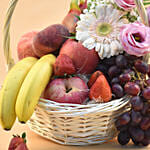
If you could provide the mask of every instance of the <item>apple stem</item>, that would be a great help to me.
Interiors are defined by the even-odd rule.
[[[66,90],[66,93],[68,93],[73,89],[71,88],[70,88]]]
[[[78,0],[72,0],[70,6],[70,10],[74,10],[81,11],[78,4]]]

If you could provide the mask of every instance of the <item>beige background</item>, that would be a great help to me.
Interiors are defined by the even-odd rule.
[[[13,18],[11,26],[11,49],[16,62],[17,60],[16,45],[21,35],[29,31],[36,30],[40,30],[52,24],[56,23],[60,23],[61,21],[68,11],[70,0],[20,0],[16,8]],[[127,148],[125,146],[124,148],[115,142],[117,141],[110,142],[102,145],[88,146],[81,147],[77,146],[63,146],[52,142],[41,137],[37,135],[31,131],[29,129],[26,125],[22,125],[18,123],[16,123],[12,130],[9,132],[3,131],[1,127],[0,128],[0,150],[7,150],[10,139],[13,133],[14,134],[20,134],[25,131],[26,131],[28,140],[28,144],[29,150],[71,150],[69,149],[76,150],[101,150],[105,149],[108,150],[114,150],[125,149]],[[5,15],[6,10],[8,6],[9,0],[0,0],[0,85],[4,79],[6,74],[5,67],[5,63],[3,54],[2,41],[2,31]],[[134,149],[132,145],[128,145],[127,149],[132,150]],[[142,148],[143,150],[150,149],[150,147],[146,147],[148,148]]]

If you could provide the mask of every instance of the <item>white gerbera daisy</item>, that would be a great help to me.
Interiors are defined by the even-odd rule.
[[[100,4],[95,7],[95,13],[90,12],[90,11],[80,15],[80,18],[81,20],[77,22],[76,33],[76,39],[82,42],[83,46],[89,49],[90,50],[94,48],[98,52],[99,56],[101,59],[110,57],[118,54],[123,52],[122,44],[121,43],[119,39],[120,33],[120,29],[124,23],[124,19],[121,19],[122,15],[123,17],[123,12],[116,9],[110,4]]]

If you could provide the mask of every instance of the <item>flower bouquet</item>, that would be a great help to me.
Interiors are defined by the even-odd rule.
[[[0,92],[0,123],[5,130],[10,130],[17,117],[20,123],[27,123],[33,131],[42,136],[61,144],[70,145],[85,145],[102,143],[118,136],[118,142],[122,145],[126,145],[131,139],[135,145],[140,145],[147,146],[150,142],[150,78],[150,66],[148,62],[150,50],[150,7],[145,8],[150,4],[150,0],[71,0],[70,9],[61,24],[54,24],[38,32],[36,31],[28,32],[21,37],[17,47],[19,61],[15,65],[9,48],[10,40],[9,30],[11,17],[18,0],[12,0],[6,16],[6,21],[4,29],[4,51],[9,72],[4,81],[3,86]]]

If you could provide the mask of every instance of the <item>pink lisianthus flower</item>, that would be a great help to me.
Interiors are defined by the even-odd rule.
[[[116,4],[121,8],[127,11],[128,11],[136,7],[136,5],[134,1],[135,0],[115,0]]]
[[[149,24],[150,27],[150,5],[147,9],[148,18]]]
[[[120,39],[125,51],[129,54],[132,55],[139,56],[139,57],[144,55],[150,52],[150,28],[141,23],[137,22],[129,24],[128,24],[122,27],[120,37]]]

